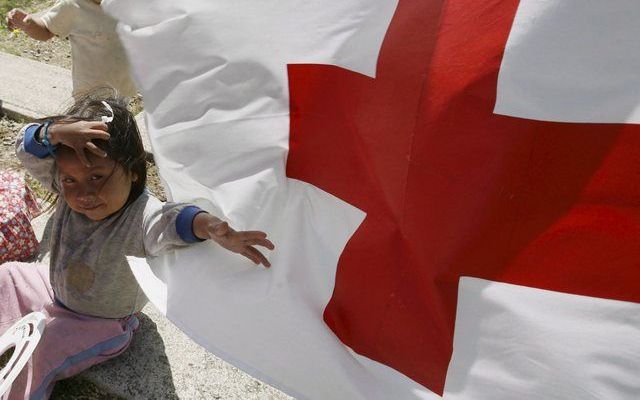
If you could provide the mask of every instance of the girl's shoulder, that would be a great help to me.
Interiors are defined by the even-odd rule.
[[[156,203],[161,201],[151,193],[148,188],[145,187],[144,189],[137,198],[130,202],[128,206],[126,207],[145,205],[151,202],[152,203]]]
[[[141,194],[126,207],[129,209],[139,211],[145,211],[154,210],[162,208],[165,203],[156,197],[149,189],[145,187]]]

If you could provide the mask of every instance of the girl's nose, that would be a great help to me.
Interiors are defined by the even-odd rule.
[[[76,198],[77,198],[78,202],[85,205],[90,205],[95,201],[96,197],[97,194],[95,190],[91,188],[86,188],[81,191],[78,194]]]

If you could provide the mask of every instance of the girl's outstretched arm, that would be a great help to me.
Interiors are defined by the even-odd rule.
[[[19,29],[25,32],[31,38],[41,41],[46,41],[52,38],[55,35],[48,29],[40,18],[27,13],[20,9],[15,8],[7,13],[6,21],[9,29],[13,30],[15,29]]]
[[[194,217],[193,222],[193,232],[195,236],[203,240],[210,239],[214,241],[227,250],[240,254],[246,257],[256,264],[263,264],[266,268],[270,267],[270,263],[267,259],[255,246],[261,246],[271,250],[275,249],[273,243],[267,239],[267,234],[259,231],[237,231],[231,228],[227,223],[212,215],[206,212],[201,212]]]

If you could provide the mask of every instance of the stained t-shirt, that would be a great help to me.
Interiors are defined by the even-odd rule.
[[[129,97],[135,96],[137,92],[129,71],[129,64],[123,47],[116,32],[117,21],[105,13],[98,4],[91,0],[59,0],[53,7],[39,16],[49,31],[61,38],[69,38],[72,52],[72,63],[73,95],[76,97],[93,88],[100,86],[111,86],[118,90],[120,96]]]
[[[198,241],[192,231],[193,217],[202,210],[194,206],[174,203],[163,203],[146,190],[137,199],[114,214],[100,221],[94,221],[70,208],[61,195],[58,199],[52,221],[50,265],[50,280],[57,300],[70,309],[79,313],[106,318],[120,318],[137,312],[146,304],[147,300],[130,269],[126,256],[151,257],[161,252],[185,246]],[[53,157],[48,156],[46,149],[33,138],[39,125],[31,124],[23,128],[16,142],[16,153],[26,169],[46,187],[58,193],[57,170]]]

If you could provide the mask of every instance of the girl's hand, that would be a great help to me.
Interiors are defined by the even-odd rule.
[[[82,163],[88,167],[92,165],[86,156],[85,149],[98,156],[103,157],[107,156],[106,152],[95,145],[92,141],[94,139],[109,140],[108,125],[100,121],[78,121],[74,122],[56,121],[49,126],[48,131],[49,140],[52,145],[62,144],[73,149]]]
[[[23,31],[31,38],[42,41],[46,41],[50,39],[54,36],[52,32],[48,30],[41,18],[31,14],[29,14],[20,9],[15,8],[7,13],[6,18],[7,26],[11,31],[18,29]]]
[[[246,257],[256,264],[262,264],[269,269],[270,263],[263,254],[253,246],[262,246],[270,250],[274,249],[273,243],[267,239],[267,234],[259,231],[236,231],[230,227],[227,223],[208,213],[202,212],[195,216],[193,222],[193,230],[195,235],[201,239],[211,239],[227,250],[240,254]]]
[[[19,29],[24,30],[24,28],[29,22],[29,15],[21,9],[15,8],[7,13],[6,20],[8,28],[11,30]]]

